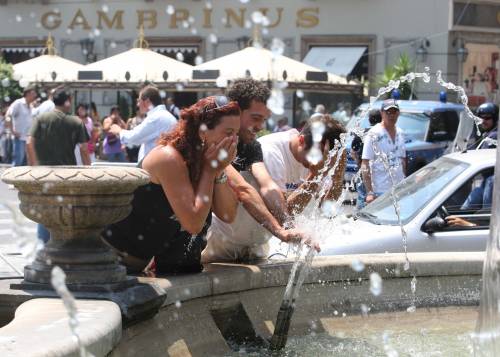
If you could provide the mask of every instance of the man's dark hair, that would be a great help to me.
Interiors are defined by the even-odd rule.
[[[163,103],[162,102],[162,101],[159,89],[151,85],[147,85],[141,89],[140,96],[141,99],[144,100],[149,99],[155,107]]]
[[[372,109],[369,113],[369,121],[371,126],[375,125],[381,122],[382,121],[381,114],[380,110],[376,109]]]
[[[315,116],[307,121],[301,132],[305,140],[305,150],[310,150],[313,144],[312,129],[312,124],[316,122],[321,122],[324,126],[324,131],[322,135],[321,145],[324,145],[328,140],[330,149],[332,149],[335,145],[335,140],[340,141],[340,135],[346,132],[344,126],[337,121],[332,118],[329,114],[319,116]]]
[[[253,100],[266,104],[270,96],[270,91],[268,87],[263,83],[255,80],[251,78],[241,78],[235,80],[230,86],[227,92],[227,97],[232,101],[236,101],[239,105],[241,110],[245,110],[249,108]]]
[[[28,85],[30,86],[25,87],[23,91],[23,97],[25,97],[29,92],[33,91],[37,92],[37,90],[36,86],[32,85]]]
[[[112,106],[110,109],[110,115],[114,114],[113,113],[113,112],[118,111],[119,113],[119,107],[117,106]]]
[[[63,88],[58,88],[60,89],[56,89],[53,94],[53,101],[56,106],[64,106],[64,105],[71,97],[70,93]]]

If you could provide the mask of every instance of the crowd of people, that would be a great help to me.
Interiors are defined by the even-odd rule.
[[[146,130],[167,130],[177,122],[178,109],[171,98],[164,99],[158,96],[153,104],[147,97],[147,102],[138,101],[136,115],[128,119],[123,119],[118,106],[113,106],[108,115],[101,119],[94,102],[89,105],[82,103],[77,103],[74,108],[74,113],[85,126],[88,137],[86,144],[90,162],[100,161],[117,162],[136,162],[145,155],[139,151],[144,135],[151,135],[133,130],[140,125],[148,113],[151,121],[152,113],[148,112],[155,107],[155,117],[168,118]],[[28,86],[24,89],[23,96],[0,110],[0,162],[17,166],[31,164],[28,160],[28,147],[30,139],[30,131],[37,120],[42,114],[53,111],[56,106],[52,97],[58,88],[50,91],[45,101],[41,102],[35,87]],[[75,160],[78,165],[85,164],[84,159],[79,146],[75,146]],[[68,114],[73,111],[73,106],[66,109]],[[147,146],[155,145],[151,141]],[[171,110],[165,109],[167,104]]]
[[[26,88],[23,97],[13,102],[5,114],[5,121],[13,135],[13,163],[18,166],[26,162],[31,165],[88,165],[99,156],[113,162],[134,161],[150,174],[150,183],[135,190],[131,214],[121,221],[110,225],[102,232],[102,239],[119,255],[130,272],[140,272],[153,266],[160,273],[183,273],[201,271],[202,263],[259,259],[269,256],[269,239],[274,236],[286,243],[305,242],[317,250],[321,248],[292,223],[295,215],[300,214],[314,197],[316,204],[341,196],[346,155],[330,158],[346,130],[343,125],[326,113],[324,106],[319,105],[300,130],[289,127],[287,118],[280,119],[273,133],[257,138],[271,114],[266,103],[270,96],[269,88],[264,84],[249,78],[234,80],[224,96],[207,97],[180,111],[169,99],[165,104],[157,88],[149,85],[141,89],[137,102],[137,116],[124,121],[117,107],[111,108],[109,115],[101,121],[94,107],[78,104],[75,115],[71,115],[73,105],[70,91],[57,87],[41,105],[31,108],[37,94],[33,88]],[[354,138],[351,153],[361,166],[362,185],[358,185],[360,207],[371,202],[405,177],[406,159],[404,133],[396,126],[400,107],[395,99],[384,100],[381,110],[370,112],[371,128],[361,137]],[[488,148],[496,135],[499,108],[489,102],[478,109],[478,114],[483,120],[484,135],[471,145],[477,148]],[[469,203],[491,196],[493,178],[487,177],[481,192],[475,192]],[[308,157],[318,141],[318,133],[311,128],[321,124],[319,148],[323,158],[313,165]],[[37,237],[46,242],[50,238],[47,230],[40,224]],[[328,180],[322,180],[335,165],[339,174]],[[327,187],[320,187],[319,182],[329,182]]]

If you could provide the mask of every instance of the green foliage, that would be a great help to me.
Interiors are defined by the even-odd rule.
[[[415,68],[415,64],[411,60],[408,55],[404,53],[398,59],[397,63],[390,65],[386,67],[383,74],[378,76],[376,81],[377,87],[386,87],[391,80],[396,80],[408,73],[412,72]],[[404,82],[400,84],[399,89],[401,95],[401,99],[410,99],[411,93],[412,95],[411,83]],[[386,99],[390,97],[389,93],[384,96],[386,97],[380,99]],[[415,95],[413,95],[413,99],[416,99]]]
[[[20,87],[18,82],[13,79],[13,68],[11,64],[5,62],[4,58],[0,58],[0,107],[9,103],[5,101],[10,102],[22,96],[22,88]]]

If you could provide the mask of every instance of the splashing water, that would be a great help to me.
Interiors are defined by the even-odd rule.
[[[63,270],[59,266],[54,266],[51,272],[51,284],[55,290],[62,300],[65,307],[67,311],[69,318],[69,325],[73,339],[77,342],[79,349],[80,357],[94,357],[94,355],[87,351],[80,338],[78,330],[79,324],[78,316],[78,312],[76,307],[76,303],[75,299],[68,289],[65,282],[66,276]]]

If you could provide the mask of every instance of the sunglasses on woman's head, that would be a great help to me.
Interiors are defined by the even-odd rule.
[[[205,113],[207,113],[214,110],[220,109],[228,105],[230,101],[229,100],[226,96],[215,96],[215,103],[216,107],[215,108],[207,109],[206,108]]]

